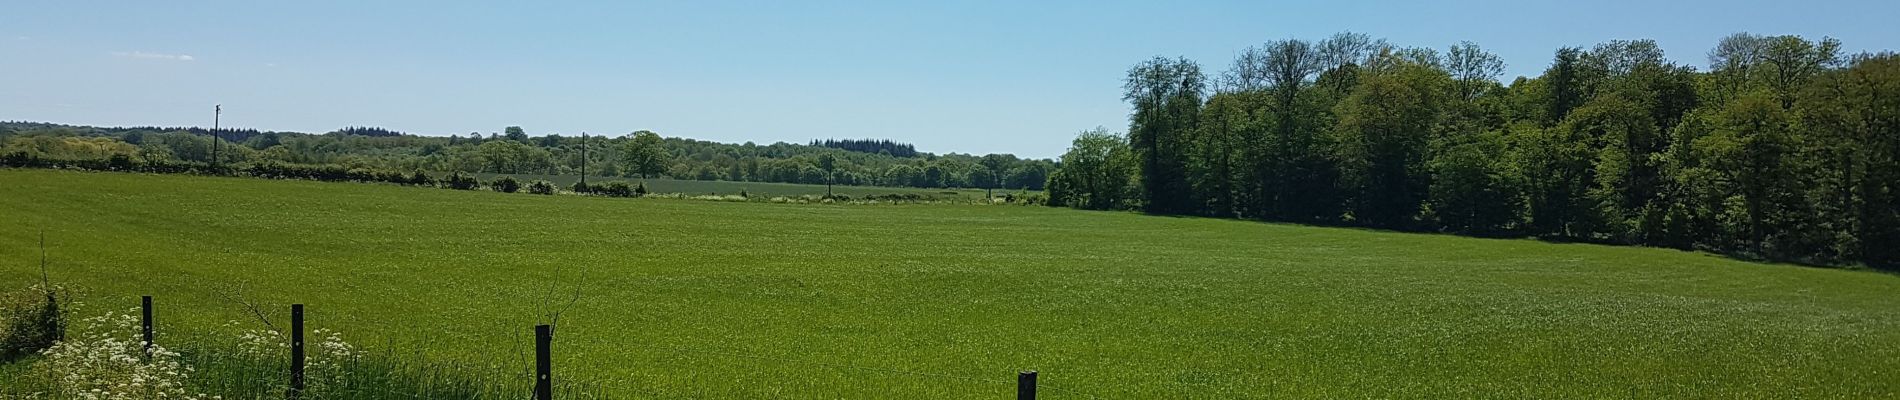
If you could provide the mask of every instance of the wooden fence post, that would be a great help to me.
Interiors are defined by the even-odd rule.
[[[152,355],[152,350],[154,346],[154,324],[153,319],[154,313],[152,296],[142,296],[142,317],[141,321],[142,345],[144,356],[149,360]]]
[[[536,352],[536,371],[534,395],[534,400],[551,400],[552,396],[551,373],[551,325],[536,325],[535,330]]]
[[[1032,370],[1028,371],[1019,372],[1018,381],[1017,400],[1036,400],[1037,371]]]
[[[291,314],[291,348],[290,383],[286,394],[288,399],[295,400],[300,398],[305,387],[304,308],[304,304],[293,304]]]

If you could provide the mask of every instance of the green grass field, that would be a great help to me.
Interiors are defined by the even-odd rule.
[[[47,231],[54,279],[80,288],[88,310],[135,307],[141,293],[158,296],[162,339],[206,333],[247,316],[217,294],[239,288],[273,307],[305,302],[312,327],[336,328],[363,347],[419,348],[431,358],[519,366],[546,289],[585,288],[556,336],[556,376],[592,382],[622,397],[801,398],[1010,398],[1016,370],[1040,370],[1046,398],[1889,398],[1900,396],[1900,277],[1882,273],[1752,263],[1671,250],[1484,239],[1018,206],[769,204],[508,194],[366,184],[0,169],[0,289],[22,288],[36,279],[38,229]]]
[[[783,183],[684,180],[656,178],[645,179],[614,177],[589,177],[590,184],[618,181],[633,183],[644,182],[652,193],[681,193],[689,195],[734,195],[744,191],[751,196],[773,197],[821,196],[826,194],[826,185]],[[979,201],[985,198],[985,190],[952,188],[936,189],[896,187],[833,185],[833,194],[855,197],[862,197],[871,195],[914,194],[931,199],[953,201]],[[498,174],[474,174],[484,182],[503,176],[511,176],[524,181],[547,180],[564,188],[571,187],[579,178],[573,175]],[[995,190],[994,195],[1000,197],[1008,193],[1020,193],[1020,190]]]

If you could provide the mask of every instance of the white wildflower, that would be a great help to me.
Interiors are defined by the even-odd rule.
[[[177,353],[156,345],[150,346],[150,356],[146,356],[146,342],[133,339],[138,333],[138,318],[128,314],[109,313],[81,321],[75,334],[43,351],[45,359],[41,364],[55,376],[59,383],[57,397],[109,400],[169,398],[195,398],[201,396],[187,393],[182,384],[189,369],[181,364]]]

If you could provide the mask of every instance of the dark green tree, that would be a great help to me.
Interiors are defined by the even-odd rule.
[[[1131,67],[1124,82],[1124,99],[1135,109],[1130,118],[1129,139],[1140,165],[1144,209],[1150,213],[1171,214],[1194,212],[1191,205],[1191,189],[1187,179],[1186,162],[1187,143],[1198,117],[1206,84],[1198,64],[1185,58],[1171,59],[1156,57]]]
[[[1133,199],[1133,185],[1137,162],[1125,139],[1100,128],[1080,133],[1051,174],[1048,188],[1051,205],[1100,210],[1128,208]]]
[[[1350,215],[1355,222],[1378,227],[1411,228],[1428,194],[1427,148],[1433,129],[1440,119],[1442,105],[1450,92],[1450,76],[1436,66],[1401,59],[1390,60],[1388,66],[1363,74],[1359,86],[1335,109],[1339,119],[1336,128],[1337,142],[1334,151],[1342,171],[1341,187],[1350,197]]]
[[[1013,162],[1012,157],[1001,154],[989,154],[980,159],[979,164],[984,175],[983,179],[977,180],[977,183],[986,189],[986,198],[993,198],[993,190],[1001,186],[1005,168]]]
[[[650,178],[655,175],[665,172],[671,158],[664,146],[662,139],[657,133],[643,130],[632,133],[630,139],[625,142],[622,151],[622,163],[627,174],[636,174],[643,178]]]

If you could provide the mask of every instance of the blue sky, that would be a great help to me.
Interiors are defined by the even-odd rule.
[[[1585,46],[1612,39],[1655,38],[1674,60],[1703,67],[1706,50],[1723,35],[1739,31],[1840,38],[1850,51],[1895,49],[1900,1],[1407,2],[1342,4],[1327,2],[1032,2],[618,2],[422,2],[128,1],[118,2],[13,0],[0,11],[0,119],[100,125],[210,125],[212,104],[224,104],[226,126],[323,133],[346,125],[377,126],[426,135],[497,131],[516,124],[535,134],[624,134],[636,130],[725,142],[801,142],[814,138],[887,138],[916,144],[924,152],[1007,153],[1036,157],[1059,156],[1076,132],[1094,126],[1125,129],[1127,108],[1120,100],[1120,80],[1128,66],[1153,55],[1188,56],[1217,74],[1241,48],[1276,38],[1318,39],[1342,30],[1366,33],[1405,46],[1444,47],[1461,40],[1473,41],[1505,58],[1510,77],[1538,74],[1559,46]]]

